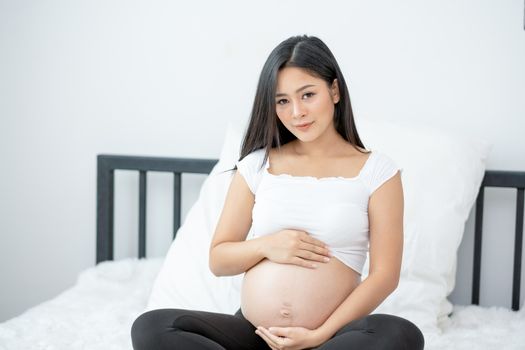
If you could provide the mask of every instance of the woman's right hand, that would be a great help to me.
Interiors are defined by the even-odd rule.
[[[278,263],[293,264],[309,268],[317,268],[316,262],[328,262],[332,255],[329,250],[327,245],[323,242],[310,236],[304,231],[289,229],[285,229],[272,234],[261,237],[263,241],[262,247],[263,255],[271,261]]]

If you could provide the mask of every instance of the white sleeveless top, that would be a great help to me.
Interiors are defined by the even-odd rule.
[[[247,155],[236,164],[239,172],[243,176],[256,199],[252,213],[252,223],[247,239],[253,238],[277,232],[284,229],[302,230],[327,244],[333,255],[361,275],[368,248],[369,236],[368,203],[370,195],[380,186],[402,169],[398,167],[394,161],[385,154],[372,150],[365,164],[357,176],[352,178],[338,177],[329,177],[319,178],[308,176],[294,176],[286,174],[275,175],[268,172],[269,164],[268,159],[261,170],[261,165],[264,159],[265,149],[261,148]]]

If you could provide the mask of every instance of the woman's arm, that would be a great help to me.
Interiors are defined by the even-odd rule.
[[[252,221],[252,211],[254,204],[254,197],[243,177],[237,170],[233,176],[217,226],[210,246],[209,257],[209,266],[213,274],[217,276],[228,275],[234,275],[242,273],[246,271],[264,258],[261,251],[260,239],[245,240],[250,228]]]
[[[327,246],[321,241],[310,236],[306,232],[293,229],[286,229],[246,241],[246,237],[252,223],[252,210],[254,206],[254,197],[240,172],[236,172],[233,177],[210,247],[209,256],[209,268],[215,276],[235,275],[245,272],[265,258],[277,263],[294,264],[309,268],[315,268],[315,262],[325,262],[324,258],[329,256],[330,252]]]
[[[402,185],[400,172],[388,180],[373,193],[369,200],[370,256],[370,267],[368,277],[360,284],[316,331],[322,342],[326,341],[345,325],[353,320],[366,316],[379,306],[397,287],[400,275],[403,247],[403,223],[404,201]]]

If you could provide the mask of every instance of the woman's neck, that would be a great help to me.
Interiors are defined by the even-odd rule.
[[[290,149],[294,154],[308,158],[315,159],[325,159],[342,153],[340,152],[348,149],[347,148],[350,144],[335,131],[335,135],[330,135],[329,137],[319,138],[309,142],[305,142],[298,139],[292,141],[290,145],[291,149]]]

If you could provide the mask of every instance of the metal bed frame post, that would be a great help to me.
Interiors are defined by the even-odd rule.
[[[114,234],[113,230],[114,222],[113,218],[114,214],[113,210],[114,206],[114,169],[104,156],[98,156],[97,159],[97,240],[96,261],[97,263],[108,260],[113,260],[113,252]]]
[[[476,201],[475,229],[474,248],[473,277],[471,302],[475,305],[479,305],[480,278],[481,268],[482,230],[484,202],[484,191],[485,187],[515,188],[517,190],[515,232],[514,249],[513,274],[512,301],[512,310],[517,311],[520,307],[521,266],[522,262],[523,231],[524,217],[524,202],[525,172],[509,171],[486,171]]]

